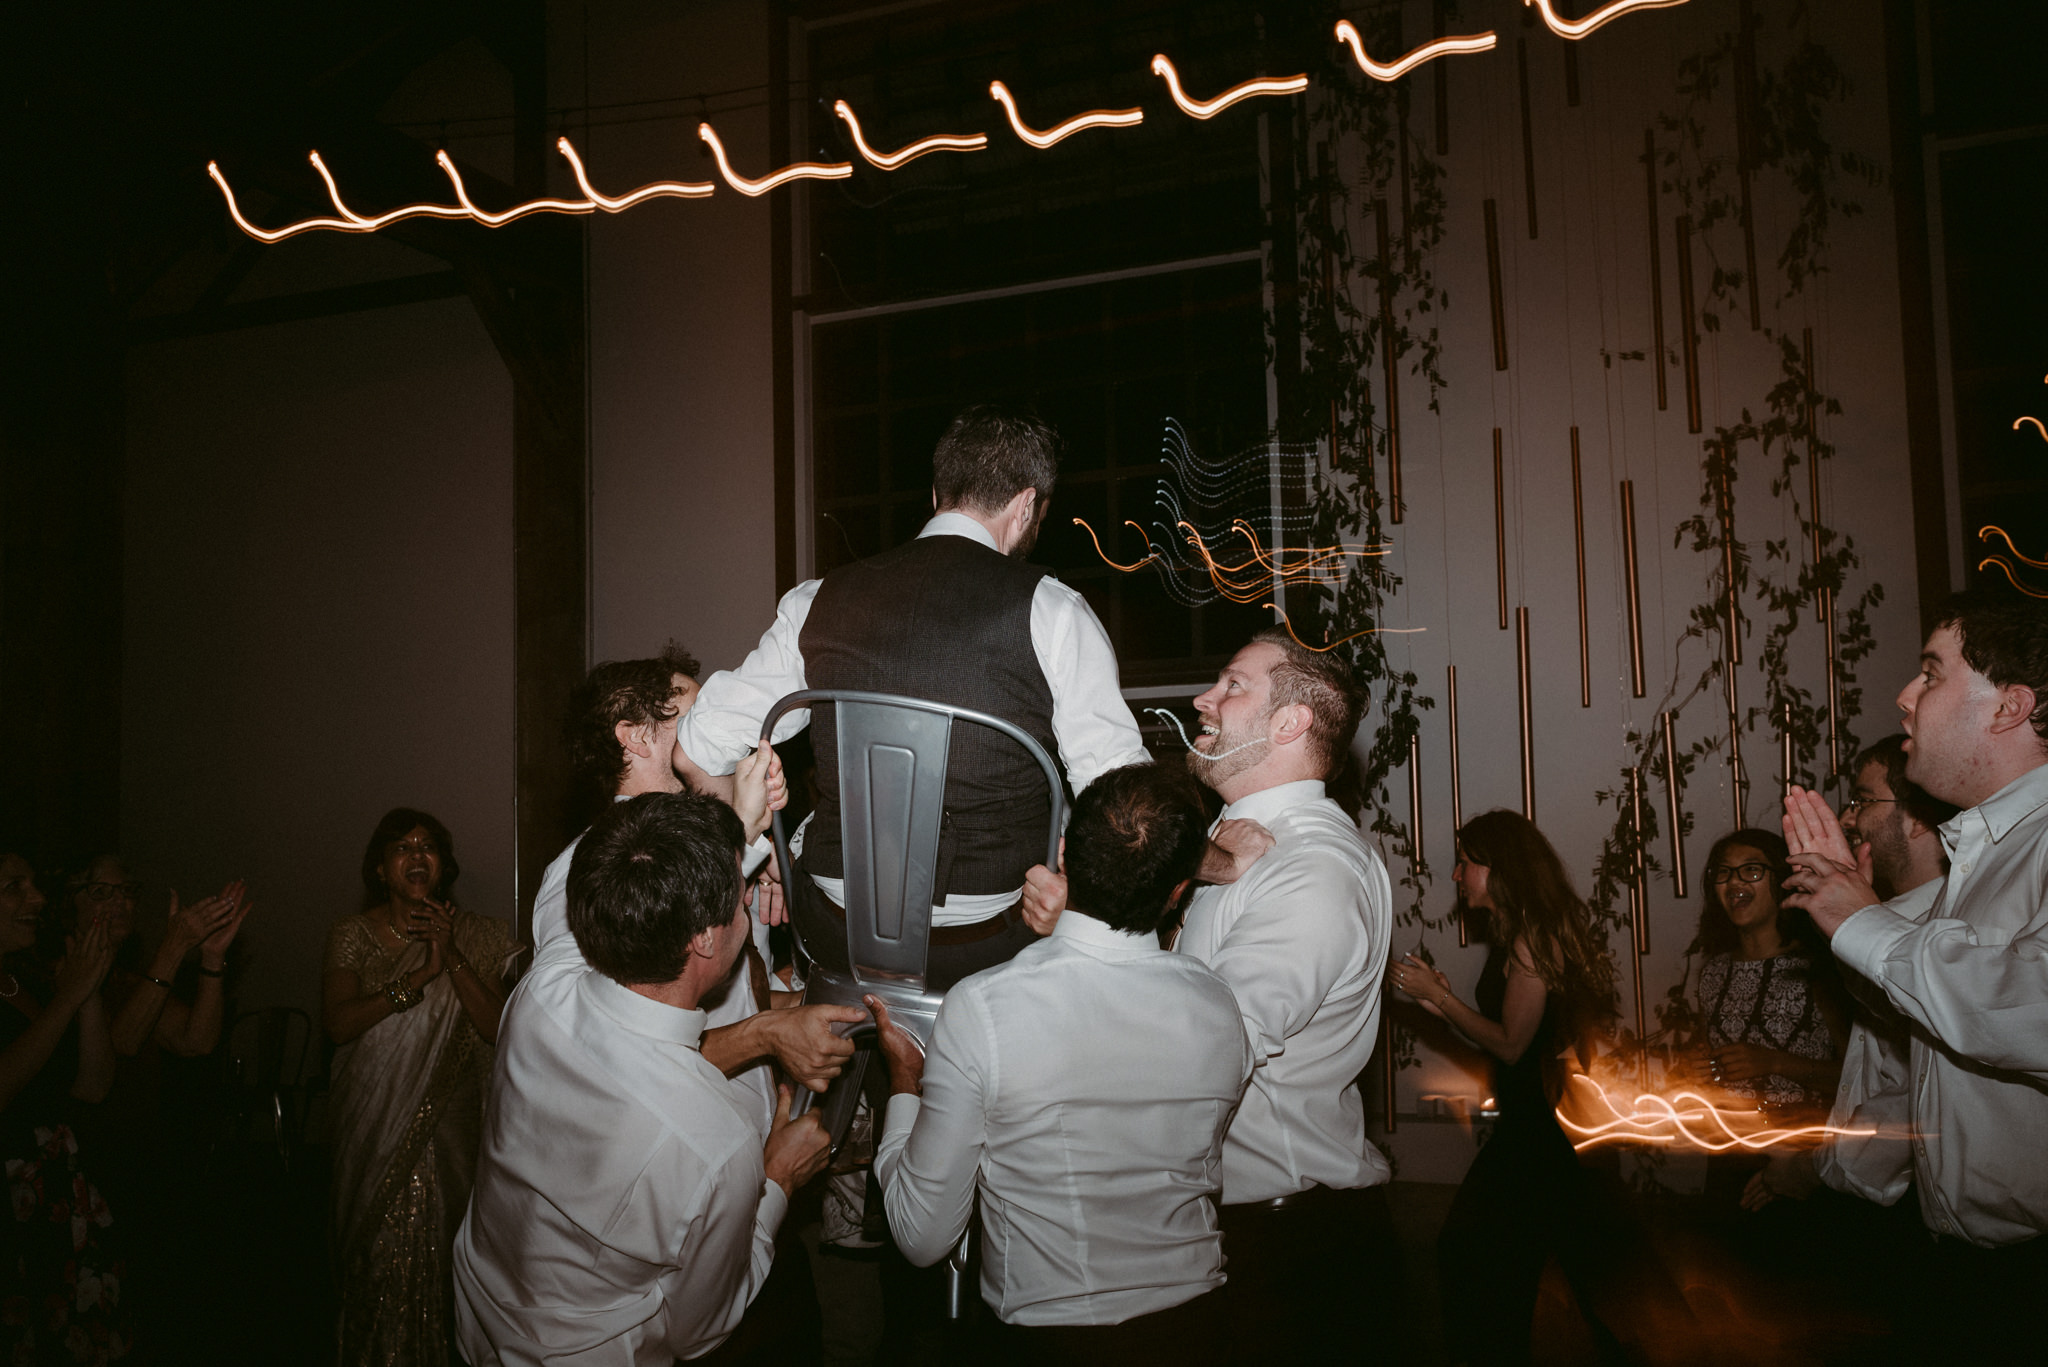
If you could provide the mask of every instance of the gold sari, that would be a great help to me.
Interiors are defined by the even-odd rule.
[[[341,1293],[337,1342],[340,1367],[446,1367],[452,1345],[450,1252],[472,1188],[493,1051],[466,1016],[445,972],[426,987],[421,1004],[386,1018],[335,1052],[331,1096],[333,1123],[332,1256]],[[375,989],[424,963],[428,947],[420,941],[393,950],[379,940],[364,914],[338,921],[327,942],[325,969],[353,971],[365,990]],[[503,922],[456,911],[454,943],[477,972],[503,974],[517,953]]]

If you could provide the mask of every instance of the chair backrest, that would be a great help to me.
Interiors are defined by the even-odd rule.
[[[852,690],[802,690],[778,700],[763,722],[764,735],[786,711],[827,704],[835,708],[849,964],[860,982],[923,987],[937,855],[945,806],[945,782],[953,724],[963,722],[995,729],[1020,744],[1042,769],[1052,797],[1046,863],[1056,868],[1065,807],[1059,772],[1044,748],[1020,727],[985,712],[910,697]],[[773,822],[775,850],[785,887],[793,887],[794,868],[780,811]]]

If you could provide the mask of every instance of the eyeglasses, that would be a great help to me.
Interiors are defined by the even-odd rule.
[[[1867,807],[1883,803],[1894,803],[1900,800],[1893,798],[1855,798],[1845,804],[1842,813],[1844,817],[1853,817]]]
[[[1734,866],[1721,866],[1708,868],[1705,879],[1709,885],[1721,885],[1736,879],[1748,885],[1763,881],[1770,874],[1770,865],[1752,862]]]
[[[138,898],[142,890],[142,885],[138,882],[107,882],[97,881],[84,884],[80,889],[80,895],[88,899],[101,901],[112,900],[118,897],[125,897],[132,900]]]

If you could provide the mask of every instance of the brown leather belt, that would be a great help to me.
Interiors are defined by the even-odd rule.
[[[935,947],[954,947],[977,943],[994,937],[1014,927],[1021,919],[1021,902],[994,916],[981,921],[959,926],[931,927],[928,944]],[[820,894],[818,901],[837,919],[844,923],[845,910]]]

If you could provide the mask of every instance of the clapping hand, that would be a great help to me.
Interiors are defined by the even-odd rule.
[[[201,966],[210,972],[217,972],[223,967],[227,951],[253,906],[247,895],[246,884],[240,880],[228,884],[219,897],[226,902],[226,910],[214,923],[212,929],[200,940]]]
[[[1434,967],[1423,962],[1412,953],[1403,955],[1390,971],[1390,978],[1397,989],[1415,998],[1426,1010],[1439,1017],[1443,1016],[1443,1001],[1452,994],[1447,977]]]
[[[112,935],[111,918],[104,913],[93,915],[82,930],[66,937],[66,953],[55,969],[53,1003],[69,1011],[76,1010],[98,989],[110,968],[118,945]]]
[[[428,947],[427,967],[430,981],[441,973],[445,965],[454,955],[453,932],[453,907],[449,903],[428,899],[417,905],[409,917],[408,937],[426,943]]]
[[[170,892],[166,943],[174,947],[178,962],[192,949],[204,945],[228,923],[239,925],[245,886],[239,881],[228,884],[221,893],[181,906],[176,890]]]

